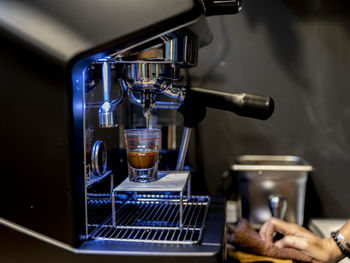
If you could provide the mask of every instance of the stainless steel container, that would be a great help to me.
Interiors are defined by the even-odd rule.
[[[313,170],[313,167],[300,157],[294,156],[251,155],[245,155],[237,158],[232,168],[234,172],[238,177],[240,184],[240,196],[242,217],[247,218],[254,227],[258,228],[267,220],[272,216],[268,204],[269,196],[274,195],[283,196],[287,201],[287,207],[284,220],[301,225],[303,224],[305,195],[308,173]]]

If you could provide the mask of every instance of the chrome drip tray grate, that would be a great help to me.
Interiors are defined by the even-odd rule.
[[[101,240],[133,241],[137,242],[171,243],[182,244],[192,244],[200,242],[204,230],[207,212],[210,200],[208,196],[194,196],[188,201],[184,201],[183,220],[183,227],[179,227],[180,206],[179,202],[173,202],[174,196],[172,196],[170,201],[165,200],[159,201],[159,197],[153,201],[136,201],[116,202],[116,224],[112,225],[112,218],[110,217],[98,228],[94,232],[91,236],[92,239]]]

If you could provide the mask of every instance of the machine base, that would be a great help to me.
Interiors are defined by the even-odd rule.
[[[129,242],[91,240],[84,242],[80,248],[75,248],[62,246],[58,247],[51,242],[50,244],[34,237],[29,233],[24,234],[5,226],[1,226],[0,245],[1,249],[0,254],[0,262],[33,262],[46,261],[55,263],[62,262],[96,262],[100,263],[119,262],[166,262],[223,262],[222,247],[224,233],[225,213],[224,199],[212,198],[207,217],[207,221],[202,241],[199,245],[188,245],[160,244]]]

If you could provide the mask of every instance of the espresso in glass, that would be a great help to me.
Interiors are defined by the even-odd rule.
[[[158,160],[158,152],[129,152],[127,155],[128,164],[132,167],[136,169],[148,169],[154,167]]]
[[[152,182],[158,179],[158,168],[159,152],[161,145],[161,131],[158,129],[133,129],[129,130],[124,130],[125,141],[126,145],[127,152],[128,168],[128,174],[130,181],[144,183]]]

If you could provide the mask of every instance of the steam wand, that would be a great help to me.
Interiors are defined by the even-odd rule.
[[[185,127],[184,128],[183,135],[180,148],[179,150],[179,154],[177,162],[176,169],[178,171],[182,171],[184,166],[185,159],[188,148],[188,146],[192,129],[193,128]]]

